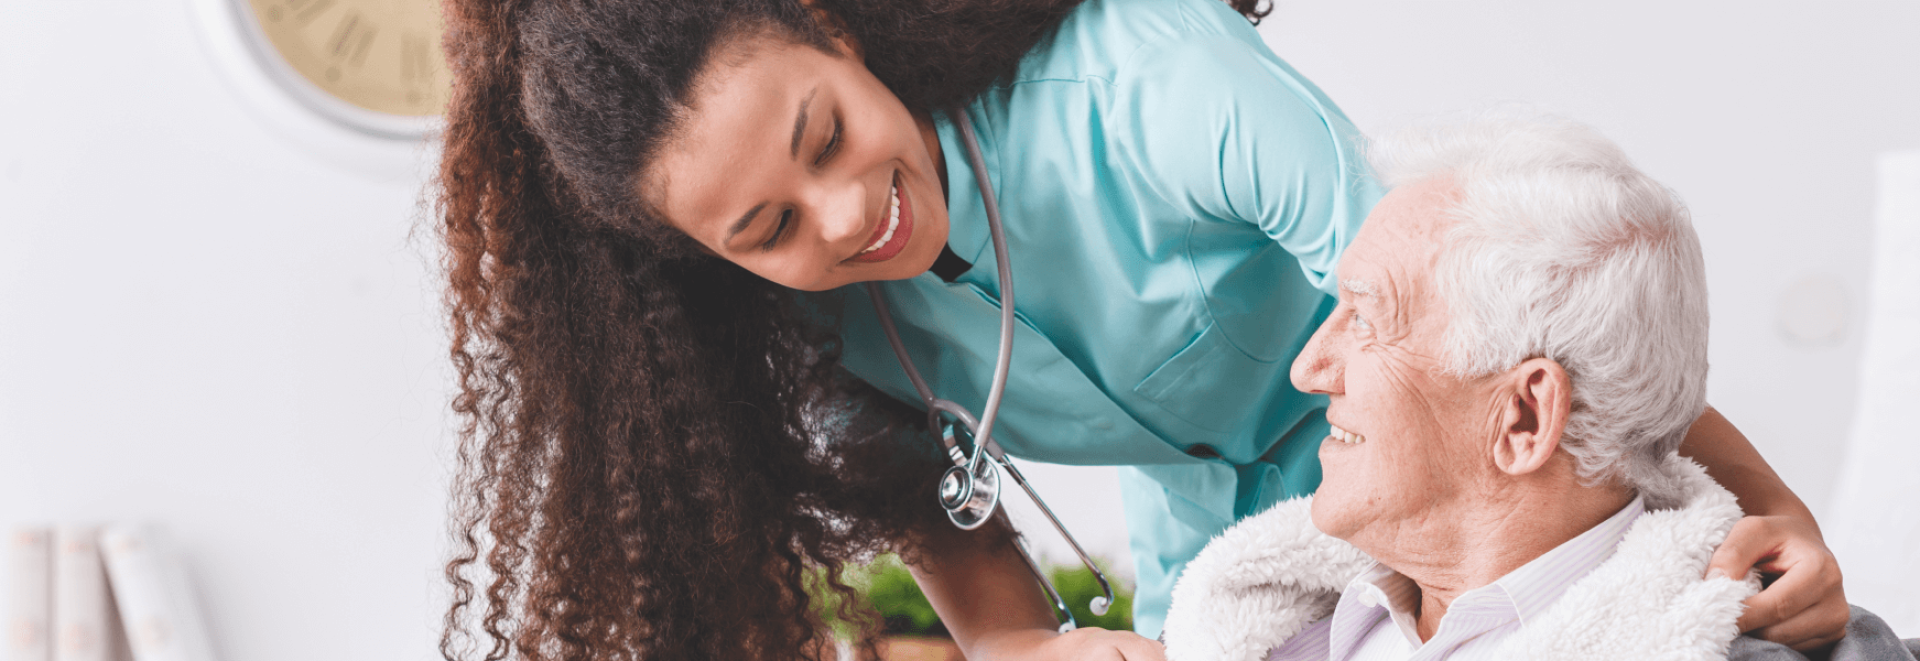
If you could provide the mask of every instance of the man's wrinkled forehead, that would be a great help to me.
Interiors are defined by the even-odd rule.
[[[1448,214],[1458,200],[1458,191],[1448,179],[1429,179],[1396,188],[1378,204],[1364,225],[1351,251],[1378,265],[1427,272],[1445,250],[1448,232],[1454,223]],[[1364,274],[1350,274],[1342,271],[1342,279],[1354,279],[1374,286],[1373,292],[1378,294],[1378,286],[1388,283],[1368,281]]]
[[[1339,269],[1340,298],[1365,312],[1369,323],[1391,335],[1425,325],[1422,320],[1446,307],[1445,303],[1437,300],[1435,273],[1446,248],[1448,232],[1454,222],[1449,215],[1457,200],[1457,190],[1449,180],[1431,179],[1397,187],[1378,203],[1343,259]]]

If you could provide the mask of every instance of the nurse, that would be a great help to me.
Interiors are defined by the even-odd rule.
[[[1155,636],[1176,574],[1213,534],[1272,503],[1315,489],[1325,400],[1290,388],[1287,367],[1329,308],[1338,256],[1382,192],[1357,156],[1358,133],[1328,98],[1268,50],[1247,20],[1258,15],[1246,0],[1109,0],[1040,2],[863,0],[641,0],[601,2],[453,2],[448,45],[459,85],[449,114],[440,196],[465,431],[456,520],[467,550],[448,567],[456,589],[447,649],[476,633],[526,654],[570,658],[798,658],[822,650],[809,571],[880,549],[901,549],[969,658],[1160,658]],[[880,282],[915,361],[939,395],[979,409],[993,368],[1000,296],[977,185],[952,113],[970,118],[1003,213],[1020,296],[1012,372],[995,437],[1013,456],[1056,463],[1120,465],[1139,583],[1135,633],[1083,630],[1063,635],[1001,528],[957,534],[942,519],[930,487],[944,465],[907,402],[917,400],[857,283]],[[1731,574],[1758,565],[1786,575],[1753,601],[1743,627],[1806,648],[1836,640],[1847,613],[1837,571],[1809,514],[1730,424],[1709,410],[1684,447],[1738,494],[1749,515],[1714,563]]]

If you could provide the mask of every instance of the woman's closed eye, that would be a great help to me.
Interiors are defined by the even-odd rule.
[[[781,211],[774,229],[770,235],[760,246],[762,251],[770,251],[776,247],[785,234],[791,223],[794,213],[791,208]],[[814,162],[815,167],[823,165],[831,159],[838,151],[842,142],[842,123],[835,117],[833,131]]]
[[[761,251],[769,251],[773,249],[784,235],[789,226],[794,213],[792,209],[786,209],[779,214],[776,226],[770,236],[760,245]]]
[[[841,144],[842,132],[842,124],[836,115],[833,125],[833,130],[828,141],[813,164],[817,167],[823,165],[836,154]]]

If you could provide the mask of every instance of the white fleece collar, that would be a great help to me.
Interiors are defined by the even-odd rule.
[[[1742,515],[1733,496],[1711,480],[1697,464],[1676,456],[1667,465],[1683,493],[1680,507],[1647,511],[1636,520],[1612,555],[1501,644],[1502,658],[1553,659],[1725,659],[1744,600],[1758,590],[1758,580],[1700,579],[1714,550]],[[1163,635],[1169,661],[1257,661],[1308,625],[1331,614],[1341,589],[1374,561],[1352,545],[1319,532],[1310,521],[1311,496],[1281,503],[1226,530],[1189,563],[1174,589]]]

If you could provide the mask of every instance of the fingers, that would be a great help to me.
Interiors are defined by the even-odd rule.
[[[1745,602],[1746,607],[1736,624],[1742,632],[1779,627],[1818,603],[1824,595],[1824,590],[1812,585],[1815,578],[1805,571],[1788,571],[1771,585]],[[1772,638],[1767,638],[1776,642],[1786,642]]]
[[[1821,600],[1780,618],[1777,624],[1750,629],[1742,622],[1741,629],[1756,637],[1775,642],[1803,651],[1821,647],[1843,638],[1850,613],[1843,596],[1826,600]],[[1770,603],[1785,603],[1781,601],[1766,602],[1783,588],[1791,589],[1784,578],[1748,601],[1749,611],[1771,608]]]
[[[1128,631],[1105,632],[1107,640],[1125,661],[1165,661],[1164,647],[1158,642]]]
[[[1780,574],[1779,580],[1746,601],[1746,608],[1738,621],[1739,630],[1803,651],[1824,647],[1843,637],[1850,612],[1844,596],[1843,583],[1838,564],[1814,529],[1794,519],[1778,517],[1749,517],[1738,522],[1710,563],[1709,573],[1718,570],[1732,577],[1744,577],[1751,569]]]
[[[1057,638],[1055,648],[1065,652],[1064,656],[1057,655],[1050,658],[1068,658],[1077,661],[1165,661],[1164,647],[1158,642],[1141,636],[1131,631],[1114,631],[1088,627],[1069,632]]]
[[[1804,639],[1791,642],[1776,640],[1770,637],[1760,635],[1762,630],[1749,633],[1752,635],[1786,645],[1797,651],[1804,653],[1809,653],[1813,651],[1826,648],[1836,643],[1844,637],[1844,628],[1841,633],[1813,638]],[[1812,657],[1812,653],[1806,655]]]
[[[1826,646],[1844,637],[1851,610],[1845,600],[1837,568],[1828,556],[1823,566],[1811,561],[1798,563],[1787,569],[1785,574],[1769,588],[1748,600],[1748,613],[1771,610],[1767,617],[1755,619],[1770,620],[1776,623],[1752,627],[1747,624],[1748,616],[1743,614],[1739,627],[1753,636],[1782,644],[1802,652]]]
[[[1763,559],[1777,555],[1780,535],[1774,530],[1771,522],[1761,517],[1744,517],[1736,523],[1720,546],[1716,549],[1709,562],[1706,576],[1711,577],[1715,571],[1735,580],[1741,580]]]
[[[1164,647],[1156,641],[1136,636],[1134,640],[1123,646],[1121,650],[1126,661],[1166,661]]]

